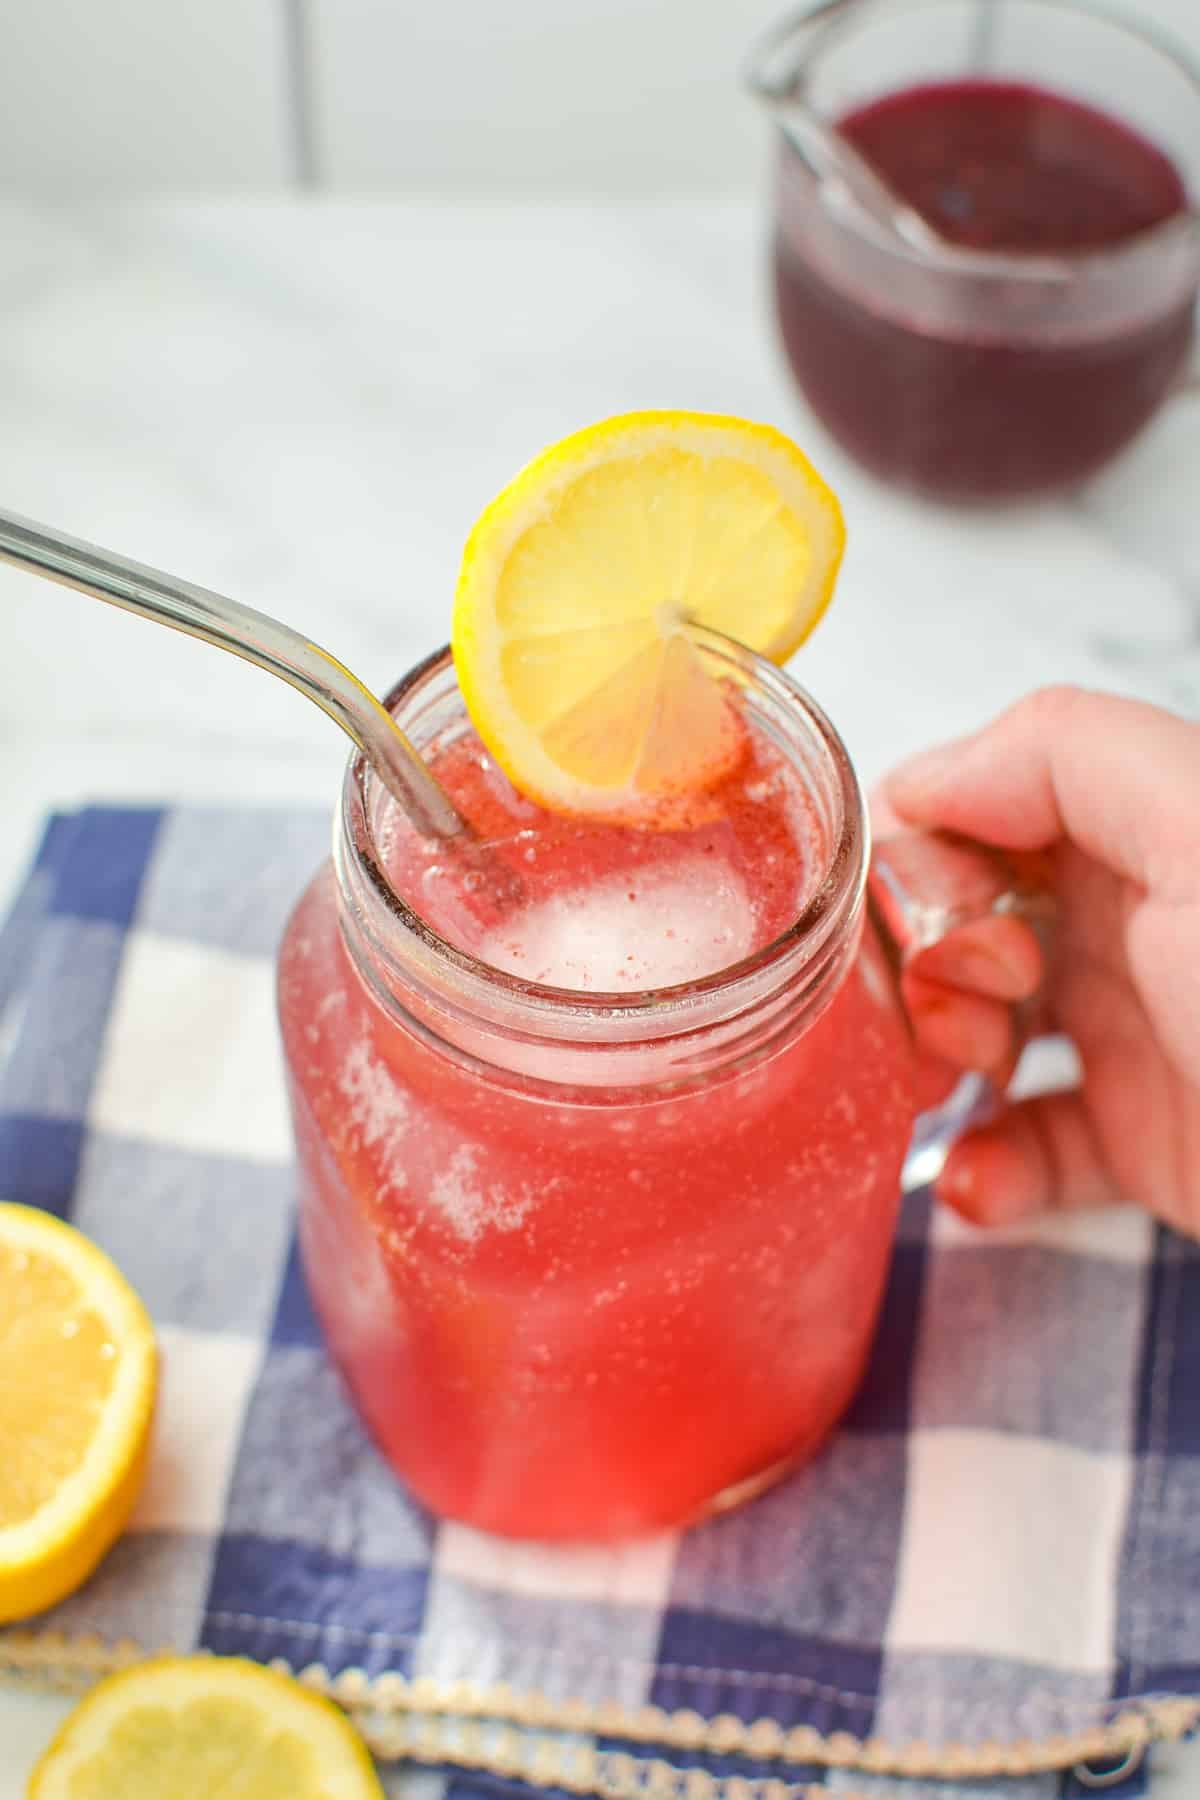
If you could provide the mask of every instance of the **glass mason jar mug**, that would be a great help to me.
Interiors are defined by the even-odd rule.
[[[359,758],[348,770],[332,856],[298,904],[281,947],[279,1001],[301,1176],[300,1239],[309,1285],[331,1352],[372,1435],[413,1492],[434,1511],[504,1535],[598,1539],[675,1525],[742,1498],[815,1449],[847,1406],[863,1371],[882,1293],[915,1103],[915,1059],[882,937],[867,917],[869,833],[861,794],[846,751],[823,713],[783,672],[715,637],[703,648],[715,671],[737,680],[745,712],[801,779],[820,829],[822,866],[803,914],[769,946],[712,976],[656,992],[604,996],[525,983],[451,946],[388,886],[380,836],[406,827]],[[921,949],[954,923],[1012,899],[994,865],[922,858],[913,899],[911,860],[876,855],[874,869],[892,948]],[[468,728],[448,652],[405,677],[388,702],[413,742],[429,751]],[[928,892],[928,869],[954,882],[957,901]]]

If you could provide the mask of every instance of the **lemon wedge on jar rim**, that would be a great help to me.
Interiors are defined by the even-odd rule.
[[[201,1656],[156,1658],[105,1679],[76,1707],[32,1773],[27,1800],[168,1800],[204,1800],[226,1794],[249,1800],[383,1800],[384,1791],[362,1739],[334,1703],[306,1689],[292,1678],[242,1659]]]
[[[143,1477],[156,1388],[157,1360],[153,1327],[139,1299],[108,1257],[79,1232],[40,1209],[0,1201],[0,1623],[43,1611],[79,1586],[113,1543],[133,1508]]]
[[[845,543],[839,501],[800,450],[778,429],[729,416],[657,410],[616,417],[568,436],[532,461],[485,510],[467,541],[455,600],[451,646],[464,702],[481,739],[517,789],[550,810],[628,821],[653,818],[678,797],[711,787],[735,767],[745,742],[737,714],[688,632],[707,626],[781,663],[806,639],[830,602]]]

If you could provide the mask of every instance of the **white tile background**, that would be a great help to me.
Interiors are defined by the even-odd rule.
[[[53,196],[183,189],[214,192],[311,185],[330,190],[431,189],[514,194],[631,193],[743,185],[753,179],[762,142],[750,102],[738,93],[738,72],[751,42],[784,8],[784,0],[207,0],[198,7],[133,0],[6,0],[0,79],[0,189]],[[1194,0],[1126,0],[1126,9],[1200,47],[1200,9]]]
[[[216,189],[279,184],[289,177],[289,76],[283,0],[207,0],[195,7],[142,0],[5,0],[0,84],[0,179],[7,190],[46,194],[179,186]]]

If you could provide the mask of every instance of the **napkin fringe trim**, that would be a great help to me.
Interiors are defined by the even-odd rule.
[[[270,1664],[344,1706],[376,1754],[489,1771],[537,1787],[556,1787],[606,1800],[802,1800],[828,1792],[769,1776],[715,1776],[702,1769],[680,1769],[658,1758],[602,1749],[555,1734],[598,1735],[649,1746],[788,1764],[819,1765],[908,1778],[969,1779],[1051,1772],[1144,1750],[1155,1741],[1177,1741],[1200,1727],[1200,1699],[1172,1696],[1107,1703],[1120,1709],[1107,1721],[1080,1730],[1002,1743],[894,1743],[806,1726],[785,1727],[767,1717],[748,1724],[729,1713],[705,1717],[694,1711],[553,1698],[536,1691],[516,1693],[507,1682],[487,1686],[386,1673],[373,1677],[354,1667],[333,1675],[319,1661],[300,1666],[276,1657]],[[0,1639],[0,1673],[71,1692],[153,1653],[136,1642],[42,1632],[10,1632]]]
[[[584,1661],[591,1671],[598,1665],[646,1678],[665,1676],[681,1682],[803,1695],[848,1710],[873,1711],[878,1698],[787,1671],[621,1657],[589,1646],[585,1651],[570,1651],[560,1644],[542,1643],[529,1647],[537,1661],[568,1668]],[[387,1670],[372,1678],[353,1663],[337,1677],[411,1687],[417,1700],[388,1702],[408,1708],[516,1718],[525,1723],[546,1723],[543,1708],[569,1709],[584,1705],[609,1717],[613,1703],[547,1699],[537,1688],[514,1693],[510,1682],[501,1680],[482,1688],[464,1677],[442,1680]],[[255,1613],[215,1609],[204,1612],[204,1625],[248,1637],[261,1634],[355,1644],[370,1649],[416,1652],[423,1640],[412,1632],[390,1632]],[[152,1654],[183,1654],[176,1646],[149,1648],[132,1639],[83,1625],[71,1631],[0,1629],[0,1671],[7,1646],[18,1641],[22,1651],[33,1645],[35,1658],[45,1661],[50,1652],[39,1652],[37,1646],[55,1645],[72,1656],[89,1645],[126,1650],[130,1661]],[[1018,1706],[1013,1717],[1038,1714],[1102,1716],[1117,1707],[1134,1708],[1157,1697],[1134,1696],[1108,1701],[1073,1699],[1034,1688]],[[461,1640],[456,1644],[459,1660],[488,1659],[494,1646]],[[979,1701],[958,1706],[959,1717],[992,1716],[991,1702]],[[672,1716],[649,1704],[638,1708],[638,1717],[699,1716],[687,1709]],[[325,1668],[322,1663],[301,1664],[279,1655],[273,1659],[281,1668]],[[268,1660],[260,1652],[249,1649],[223,1651]],[[449,1706],[436,1697],[448,1693],[455,1697]],[[772,1719],[759,1722],[781,1730]],[[1156,1696],[1186,1700],[1188,1696]]]

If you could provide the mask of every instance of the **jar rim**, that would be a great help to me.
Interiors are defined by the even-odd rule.
[[[869,847],[868,817],[859,781],[841,737],[819,704],[786,672],[718,633],[697,629],[694,639],[706,654],[727,665],[742,692],[770,703],[796,730],[797,743],[816,748],[836,799],[836,816],[824,862],[799,913],[784,931],[746,956],[710,974],[686,982],[631,993],[573,989],[530,981],[489,964],[443,937],[389,884],[372,825],[377,782],[361,752],[351,756],[343,783],[340,828],[335,834],[335,861],[339,882],[373,951],[386,957],[401,943],[427,975],[469,1004],[502,1001],[524,1015],[538,1035],[593,1020],[606,1038],[627,1028],[637,1037],[666,1035],[699,1027],[711,1006],[724,1014],[755,1002],[765,979],[807,965],[823,947],[857,921],[864,904]],[[403,713],[440,677],[454,672],[451,651],[445,646],[414,666],[388,693],[383,704],[404,724]]]

